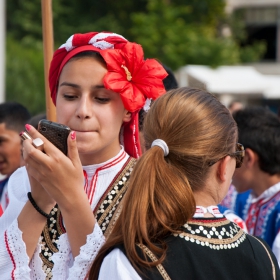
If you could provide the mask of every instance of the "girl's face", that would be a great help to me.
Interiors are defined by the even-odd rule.
[[[103,79],[108,70],[102,64],[93,58],[89,57],[85,57],[74,60],[70,60],[64,67],[60,75],[56,103],[57,121],[68,126],[76,132],[77,145],[81,161],[83,165],[87,165],[104,162],[113,157],[120,151],[119,134],[122,123],[130,120],[131,116],[129,112],[125,109],[119,94],[104,88]]]

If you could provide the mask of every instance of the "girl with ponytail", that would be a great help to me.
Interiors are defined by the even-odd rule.
[[[247,279],[280,279],[277,261],[265,242],[249,235],[219,212],[217,205],[227,193],[235,169],[241,166],[244,154],[243,146],[237,142],[238,137],[236,124],[228,110],[212,95],[204,91],[190,88],[179,88],[168,92],[156,100],[145,117],[143,132],[147,151],[138,160],[129,181],[130,187],[123,201],[122,211],[111,234],[99,252],[88,274],[89,279]]]

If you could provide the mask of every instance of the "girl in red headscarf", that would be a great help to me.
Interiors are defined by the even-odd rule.
[[[141,154],[138,132],[138,111],[165,92],[162,81],[167,75],[163,67],[156,60],[150,59],[145,60],[141,46],[130,42],[118,34],[106,32],[93,32],[73,35],[54,54],[50,68],[49,81],[52,99],[56,107],[57,121],[70,127],[71,132],[68,138],[68,156],[64,155],[32,126],[26,124],[26,129],[32,138],[41,138],[44,143],[44,153],[33,146],[31,138],[23,142],[23,155],[26,166],[17,170],[10,179],[9,185],[10,205],[0,221],[0,273],[2,279],[84,279],[88,270],[98,251],[111,231],[121,211],[122,199],[128,187],[127,183],[135,161]]]

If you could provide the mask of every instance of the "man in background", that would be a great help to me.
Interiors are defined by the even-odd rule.
[[[5,102],[0,104],[0,173],[5,176],[0,183],[0,217],[7,206],[9,201],[7,188],[9,176],[18,168],[21,166],[21,139],[19,133],[25,129],[24,126],[27,122],[31,116],[27,109],[22,105],[16,102]]]
[[[260,107],[249,107],[234,112],[233,115],[238,127],[238,142],[244,145],[245,151],[245,155],[242,167],[235,171],[232,182],[238,193],[242,193],[236,201],[235,209],[238,215],[245,220],[249,234],[263,238],[271,248],[280,229],[280,121],[276,114],[266,108]],[[280,253],[277,257],[280,262]]]

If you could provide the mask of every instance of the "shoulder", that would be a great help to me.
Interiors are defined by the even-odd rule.
[[[9,198],[13,197],[14,196],[21,200],[21,196],[22,197],[26,198],[26,194],[29,190],[30,192],[30,186],[27,172],[25,167],[19,167],[10,177],[8,183],[8,190]]]
[[[261,238],[247,234],[246,236],[249,241],[254,252],[255,257],[256,261],[257,261],[262,264],[263,268],[264,267],[272,268],[272,272],[273,272],[279,277],[280,277],[279,266],[278,262],[274,254],[268,244]]]
[[[141,279],[121,249],[117,248],[114,248],[104,259],[102,263],[99,275],[99,279],[116,279],[128,280],[132,279],[139,280]]]

